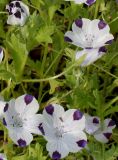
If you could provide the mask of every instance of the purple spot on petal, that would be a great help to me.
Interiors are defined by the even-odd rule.
[[[64,39],[66,42],[72,42],[72,41],[69,37],[65,36]]]
[[[57,151],[55,151],[54,153],[53,151],[52,158],[54,160],[59,160],[61,158],[61,154]]]
[[[93,118],[93,123],[98,124],[99,124],[99,119],[95,118]]]
[[[45,134],[44,129],[42,125],[42,123],[40,123],[38,127],[40,131],[44,136]]]
[[[103,134],[107,139],[111,139],[110,138],[112,134],[113,133],[103,133]]]
[[[19,2],[17,2],[15,3],[16,7],[21,8],[21,6]]]
[[[3,125],[7,126],[7,124],[5,118],[3,118]]]
[[[99,52],[107,52],[107,50],[104,46],[99,48]]]
[[[94,0],[87,0],[86,3],[86,4],[90,6],[91,5],[96,1]]]
[[[112,120],[111,119],[108,125],[108,127],[111,127],[115,125],[115,122]]]
[[[33,99],[33,96],[31,95],[25,95],[24,100],[26,104],[27,105],[31,103]]]
[[[0,160],[3,160],[3,158],[0,158]]]
[[[112,44],[113,40],[110,40],[105,43],[106,44]]]
[[[53,115],[54,109],[53,105],[49,104],[51,105],[46,106],[45,109],[48,114]]]
[[[73,119],[75,120],[79,120],[83,117],[83,113],[79,110],[76,110],[73,115]]]
[[[81,141],[76,142],[79,147],[83,148],[87,145],[87,141],[83,140],[79,140]]]
[[[8,110],[9,106],[9,104],[7,102],[4,108],[4,112],[6,112]]]
[[[17,141],[19,146],[21,147],[25,147],[26,145],[26,141],[22,139],[20,139]]]
[[[21,19],[21,13],[22,12],[18,11],[14,14],[16,16],[14,17]]]
[[[107,24],[102,20],[100,20],[98,24],[98,27],[100,30],[106,27]]]
[[[82,29],[83,23],[82,19],[77,19],[76,21],[75,19],[75,23],[80,29],[81,27]]]
[[[9,7],[13,8],[15,6],[13,5],[15,4],[11,3],[10,2]]]

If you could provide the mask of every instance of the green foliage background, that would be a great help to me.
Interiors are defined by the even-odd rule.
[[[38,100],[40,104],[40,113],[47,104],[54,102],[62,104],[66,109],[73,108],[80,108],[83,112],[87,112],[92,115],[100,116],[101,120],[107,117],[110,117],[114,119],[118,126],[118,50],[118,5],[115,0],[97,0],[90,8],[85,5],[78,5],[71,2],[67,2],[63,0],[22,0],[30,7],[30,16],[23,27],[13,26],[6,25],[7,15],[5,7],[9,2],[9,0],[0,0],[0,45],[4,50],[4,59],[0,66],[0,93],[7,101],[13,97],[15,98],[25,93],[34,95]],[[75,62],[74,55],[76,47],[64,42],[64,33],[71,28],[73,21],[79,17],[83,17],[91,19],[103,19],[110,25],[111,31],[115,38],[115,39],[112,45],[108,47],[108,51],[106,55],[93,64],[85,68],[78,67],[84,58],[84,57],[78,61]],[[8,160],[49,160],[49,157],[45,147],[46,142],[40,137],[35,136],[31,145],[25,148],[20,148],[12,143],[8,136],[6,129],[1,125],[0,130],[4,131],[4,134],[0,135],[0,152],[7,154]],[[114,131],[112,138],[109,143],[104,145],[96,141],[91,136],[89,138],[88,148],[77,154],[71,154],[64,160],[116,160],[118,156],[118,130],[117,127]]]

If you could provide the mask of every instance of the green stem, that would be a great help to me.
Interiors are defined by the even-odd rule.
[[[45,48],[42,62],[41,69],[41,77],[44,77],[44,70],[46,62],[46,59],[48,51],[48,43],[46,43],[45,46]],[[42,94],[43,86],[43,80],[40,84],[39,93],[38,100],[39,100]]]
[[[118,20],[118,17],[117,17],[110,22],[108,23],[111,24],[117,20]]]
[[[51,80],[56,79],[64,75],[68,72],[71,71],[69,70],[76,66],[76,63],[73,64],[64,71],[61,73],[55,76],[41,79],[25,79],[21,81],[24,82],[30,83],[31,82],[32,83],[43,82]]]
[[[99,6],[99,1],[101,0],[97,0],[96,3],[95,10],[94,19],[96,19],[98,14]]]

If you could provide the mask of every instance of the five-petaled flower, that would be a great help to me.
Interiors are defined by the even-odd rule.
[[[7,158],[5,154],[1,153],[0,154],[0,160],[7,160]]]
[[[33,96],[29,95],[26,94],[19,97],[15,100],[14,99],[12,100],[8,103],[6,105],[4,108],[4,114],[3,123],[6,127],[7,128],[9,133],[9,137],[13,140],[15,144],[19,145],[20,147],[24,147],[30,144],[33,139],[33,137],[31,133],[38,134],[42,134],[40,131],[39,127],[41,119],[41,115],[35,113],[38,111],[39,107],[39,105],[37,101]]]
[[[104,46],[112,43],[113,39],[114,39],[113,35],[108,32],[110,32],[110,28],[109,27],[103,20],[99,20],[97,19],[91,20],[84,18],[80,19],[77,19],[72,25],[72,31],[67,31],[65,34],[65,41],[69,42],[70,43],[79,47],[83,48],[83,50],[82,51],[78,51],[75,56],[76,58],[77,59],[78,59],[85,54],[86,56],[84,62],[80,65],[84,66],[88,65],[92,63],[101,57],[106,51],[105,47]]]
[[[6,5],[6,8],[9,14],[7,22],[7,24],[14,25],[18,25],[22,26],[24,25],[26,21],[28,16],[29,16],[29,10],[28,6],[23,3],[24,2],[18,1],[13,1],[8,5]]]
[[[65,0],[68,1],[73,1],[77,4],[81,4],[84,3],[89,6],[93,4],[93,2],[94,4],[96,0]]]
[[[85,118],[82,112],[80,112],[80,110],[73,109],[69,109],[69,110],[65,112],[63,107],[57,104],[51,104],[46,107],[45,108],[43,112],[43,120],[41,126],[41,130],[44,136],[44,137],[48,142],[46,146],[47,150],[48,150],[50,155],[53,158],[51,159],[57,160],[63,158],[69,154],[69,152],[71,152],[75,153],[82,149],[86,146],[87,142],[87,138],[85,133],[83,131],[85,127]]]
[[[93,117],[86,114],[85,116],[86,120],[86,124],[85,129],[88,134],[93,135],[96,140],[102,143],[107,143],[109,140],[112,134],[112,131],[115,127],[116,126],[114,121],[111,119],[110,118],[106,119],[102,122],[101,122],[99,117],[93,116]]]

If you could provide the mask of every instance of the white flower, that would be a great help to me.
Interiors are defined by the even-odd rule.
[[[2,153],[0,153],[0,160],[7,160],[6,155]]]
[[[72,31],[67,31],[65,34],[65,41],[72,43],[72,44],[85,49],[90,49],[94,48],[99,49],[99,48],[111,43],[114,38],[112,34],[109,33],[110,29],[108,25],[102,20],[98,20],[98,19],[91,20],[84,18],[80,19],[77,19],[72,25]]]
[[[81,4],[84,3],[89,6],[93,4],[96,0],[65,0],[68,1],[73,1],[77,4]]]
[[[28,6],[23,3],[24,2],[18,1],[13,1],[8,5],[6,5],[6,8],[9,13],[8,20],[7,19],[7,24],[14,25],[18,25],[22,26],[24,25],[26,21],[28,16],[29,16],[29,10]]]
[[[50,155],[52,159],[57,160],[63,158],[69,154],[69,152],[73,152],[73,153],[77,152],[85,147],[87,143],[87,139],[86,135],[83,131],[85,127],[85,118],[83,114],[78,110],[74,109],[69,109],[69,110],[65,112],[63,107],[57,104],[51,104],[46,107],[45,108],[43,112],[43,119],[41,127],[42,132],[44,136],[44,137],[48,142],[46,146],[47,150],[48,150]]]
[[[98,59],[102,57],[106,52],[107,51],[105,47],[101,47],[98,49],[84,49],[81,51],[76,52],[75,59],[77,60],[83,56],[84,55],[86,55],[84,60],[81,65],[81,66],[85,66],[89,65],[94,62]]]
[[[33,96],[29,95],[22,95],[15,100],[11,100],[4,108],[4,114],[3,123],[6,127],[7,128],[9,133],[9,137],[13,140],[15,144],[19,145],[20,147],[24,147],[30,144],[33,139],[33,137],[31,133],[37,134],[41,134],[40,129],[40,125],[41,115],[35,113],[38,111],[39,107],[39,105],[37,101]]]
[[[4,54],[3,55],[3,50],[4,49],[0,48],[0,64],[2,62]]]
[[[99,117],[94,116],[92,117],[88,115],[85,115],[86,119],[86,124],[85,129],[87,133],[93,135],[96,140],[102,143],[107,143],[109,140],[112,134],[112,131],[115,127],[116,126],[114,121],[113,120],[109,118],[104,120],[103,123],[101,122]]]

